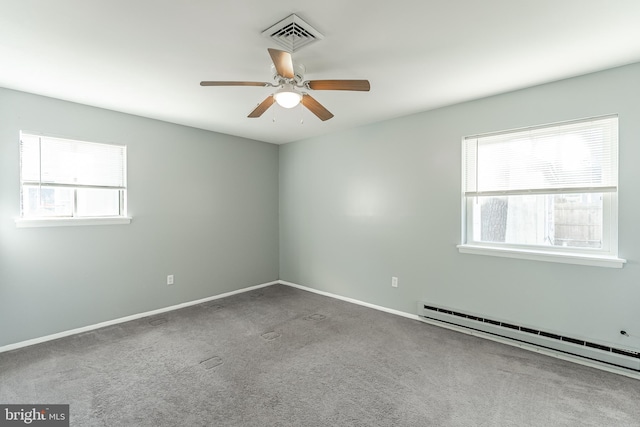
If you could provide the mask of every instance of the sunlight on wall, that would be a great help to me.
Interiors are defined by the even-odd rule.
[[[384,214],[384,210],[385,202],[387,198],[384,191],[383,186],[369,181],[360,180],[349,184],[346,191],[346,212],[349,217],[361,217],[370,218],[380,216]]]

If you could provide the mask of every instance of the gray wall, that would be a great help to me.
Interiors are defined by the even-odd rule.
[[[276,146],[13,91],[0,89],[0,346],[218,294],[279,279],[414,314],[419,299],[557,333],[640,350],[640,270],[638,266],[640,201],[637,195],[640,171],[634,164],[640,157],[640,63],[625,67],[384,122],[310,140]],[[454,246],[460,242],[461,192],[461,138],[467,135],[612,113],[620,114],[620,255],[629,261],[622,270],[460,254]],[[17,229],[13,220],[19,213],[18,133],[20,129],[129,146],[129,211],[134,219],[130,225]],[[175,274],[176,285],[166,286],[166,274]],[[397,290],[390,286],[391,276],[400,277]],[[631,337],[622,337],[618,330],[626,329]]]
[[[560,334],[640,350],[640,225],[640,169],[636,164],[640,158],[640,64],[628,66],[362,127],[353,130],[280,146],[280,279],[416,315],[417,301],[422,300]],[[613,113],[620,114],[619,253],[629,261],[622,270],[462,254],[455,249],[461,238],[461,138],[469,135]],[[392,275],[399,277],[399,288],[390,287]],[[629,332],[630,338],[619,335],[621,328]]]
[[[214,133],[0,88],[0,346],[198,299],[278,279],[278,146]],[[14,220],[19,214],[19,130],[24,130],[100,142],[128,145],[128,207],[133,220],[129,225],[90,226],[17,229]],[[175,286],[166,286],[166,274],[175,274]]]

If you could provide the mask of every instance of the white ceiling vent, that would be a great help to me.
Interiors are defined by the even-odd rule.
[[[261,35],[268,37],[291,53],[292,53],[316,41],[323,39],[325,37],[294,13],[264,31]]]

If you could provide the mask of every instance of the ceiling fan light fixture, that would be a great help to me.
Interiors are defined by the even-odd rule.
[[[280,89],[273,95],[276,102],[281,106],[285,108],[292,108],[296,106],[300,103],[302,99],[302,95],[294,89],[292,85],[286,85]]]

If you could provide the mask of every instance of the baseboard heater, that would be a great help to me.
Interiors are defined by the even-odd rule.
[[[418,315],[422,318],[433,320],[464,328],[482,332],[503,338],[524,343],[531,344],[587,359],[594,360],[640,372],[640,353],[623,349],[610,347],[595,343],[516,325],[469,314],[420,302],[418,306]]]

